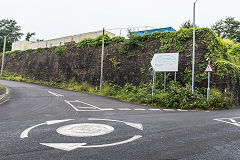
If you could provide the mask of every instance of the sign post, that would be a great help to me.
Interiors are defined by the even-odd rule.
[[[175,74],[178,70],[178,65],[179,53],[157,53],[159,54],[154,54],[153,58],[151,62],[152,70],[153,68],[153,84],[152,91],[152,95],[153,97],[156,83],[156,72],[164,72],[164,92],[166,89],[166,72],[175,72]],[[176,81],[176,78],[175,79]]]
[[[209,101],[210,97],[210,73],[214,71],[213,70],[210,64],[210,58],[207,58],[208,64],[204,72],[208,72],[208,82],[207,95],[207,101]]]
[[[155,70],[152,71],[153,81],[152,92],[152,96],[154,96],[154,91],[156,87],[156,74]]]

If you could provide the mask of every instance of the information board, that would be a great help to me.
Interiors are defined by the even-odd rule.
[[[152,60],[151,63],[152,66],[154,71],[161,72],[177,72],[178,70],[179,53],[158,53],[154,55]]]

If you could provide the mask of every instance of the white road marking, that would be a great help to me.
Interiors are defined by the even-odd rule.
[[[102,108],[99,110],[104,111],[110,111],[115,109],[112,108]]]
[[[178,111],[185,112],[190,111],[188,110],[177,109]]]
[[[102,109],[98,107],[91,104],[89,104],[85,102],[78,100],[76,100],[76,102],[80,102],[81,103],[92,107],[93,108],[101,110]]]
[[[233,117],[231,118],[224,118],[214,119],[214,120],[226,123],[238,126],[240,126],[239,122],[238,122],[235,120],[233,119],[240,119],[240,117]],[[232,122],[229,122],[230,120]],[[228,119],[229,121],[227,121]]]
[[[120,122],[132,127],[137,128],[135,129],[143,130],[143,128],[142,124],[138,123],[134,123],[122,121],[116,120],[106,119],[92,118],[88,118],[88,120],[101,121],[107,121]]]
[[[234,123],[237,123],[237,121],[233,119],[230,118],[228,119]]]
[[[63,96],[63,95],[49,91],[47,92],[55,96],[59,97]]]
[[[114,131],[114,128],[111,126],[103,124],[89,123],[82,123],[78,124],[72,124],[60,127],[56,130],[57,132],[58,133],[62,135],[76,137],[87,137],[103,135],[110,133]]]
[[[41,123],[28,128],[21,133],[20,138],[24,138],[28,137],[28,133],[33,129],[39,126],[47,124],[48,125],[59,123],[68,121],[73,120],[75,119],[66,119],[64,120],[58,120],[46,121],[45,123]]]
[[[67,103],[74,109],[77,111],[111,111],[115,110],[117,109],[112,108],[101,108],[85,102],[79,100],[71,101],[63,100]],[[118,109],[117,110],[124,111],[128,111],[132,110],[137,111],[146,111],[144,110],[153,111],[176,111],[176,110],[172,109],[157,109],[159,108],[153,109],[155,108],[149,109],[137,108],[133,109],[129,108],[116,108]],[[77,102],[90,106],[88,107],[75,106],[71,103],[79,103]],[[178,111],[185,112],[190,111],[188,110],[177,109],[177,112]],[[196,110],[191,110],[194,111],[198,111]],[[208,112],[210,111],[206,111],[204,112]]]
[[[147,109],[137,108],[133,110],[139,111],[143,111]]]
[[[41,143],[39,144],[43,145],[57,149],[59,149],[65,151],[69,151],[79,148],[81,146],[86,145],[86,143]]]
[[[132,109],[126,108],[118,108],[118,110],[130,110]]]
[[[79,100],[71,101],[63,100],[67,103],[73,108],[77,111],[102,111],[115,110],[111,108],[100,108],[91,104],[89,104],[85,102]],[[75,106],[71,103],[81,103],[85,105],[87,105],[90,107],[85,107]],[[83,110],[85,109],[91,109],[89,110]]]
[[[173,109],[162,109],[165,111],[176,111]]]
[[[40,144],[50,147],[63,150],[65,151],[69,151],[79,148],[92,148],[105,147],[118,145],[128,143],[138,139],[142,137],[141,135],[136,135],[131,138],[127,140],[119,142],[111,143],[112,144],[108,144],[94,145],[86,146],[85,147],[86,143],[40,143]]]
[[[20,138],[24,138],[28,137],[28,134],[30,131],[31,130],[34,128],[38,127],[39,126],[44,125],[47,123],[43,123],[30,127],[22,132],[20,136]]]
[[[67,100],[63,100],[71,106],[71,107],[77,111],[79,111],[77,108],[68,101]]]
[[[150,111],[161,111],[161,109],[147,109]]]

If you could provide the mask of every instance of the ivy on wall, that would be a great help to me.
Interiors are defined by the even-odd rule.
[[[115,37],[111,38],[106,34],[104,37],[104,43],[106,46],[112,43],[114,44],[119,43],[118,49],[121,54],[126,54],[126,58],[130,58],[138,55],[134,51],[135,49],[142,51],[147,54],[153,54],[147,51],[145,52],[146,44],[152,41],[159,41],[160,43],[159,48],[154,49],[155,52],[165,52],[171,48],[171,47],[176,48],[177,52],[185,54],[186,58],[191,58],[192,47],[193,29],[182,28],[178,31],[174,32],[166,32],[141,35],[137,36],[133,33],[130,33],[126,39],[123,37]],[[237,44],[230,40],[219,38],[211,29],[207,28],[196,28],[196,38],[198,42],[195,47],[198,48],[198,45],[205,45],[207,50],[204,58],[210,58],[212,63],[213,68],[217,75],[219,79],[224,79],[226,75],[233,79],[239,78],[240,66],[240,43]],[[102,36],[98,36],[97,38],[88,38],[83,40],[75,45],[75,47],[83,48],[92,47],[101,47],[102,43]],[[10,55],[15,56],[24,52],[31,53],[39,53],[47,48],[39,48],[35,50],[19,51],[6,52],[6,56]],[[53,52],[59,56],[66,53],[69,48],[65,45],[61,46],[55,47],[50,48]],[[196,75],[198,83],[204,80],[207,78],[207,74],[202,73]],[[116,58],[111,58],[110,61],[112,62],[115,69],[119,69],[120,62],[116,61]],[[206,62],[200,62],[198,65],[199,69],[203,70],[206,65]],[[187,76],[184,77],[191,77],[191,70],[186,69],[183,74]],[[185,78],[184,80],[185,84],[189,82],[191,78]],[[190,65],[191,61],[189,64],[184,65]],[[190,50],[185,50],[188,48]]]

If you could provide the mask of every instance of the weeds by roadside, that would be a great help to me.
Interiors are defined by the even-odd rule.
[[[86,82],[80,84],[73,78],[68,82],[61,81],[53,82],[49,82],[38,80],[34,80],[30,78],[27,78],[17,74],[4,71],[4,76],[0,77],[1,79],[27,82],[34,83],[66,89],[82,92],[86,92],[92,94],[94,94],[116,98],[123,101],[135,103],[140,104],[144,104],[158,107],[162,107],[182,109],[201,109],[205,110],[210,109],[227,109],[233,107],[229,103],[232,99],[228,97],[224,97],[223,93],[216,89],[212,89],[211,94],[210,101],[206,103],[206,95],[202,93],[202,91],[196,88],[193,94],[191,90],[191,85],[187,84],[185,86],[177,82],[171,82],[165,93],[161,90],[156,90],[154,98],[152,96],[151,83],[147,84],[140,84],[139,86],[135,86],[131,84],[127,83],[123,87],[110,83],[104,82],[102,90],[99,90],[98,88],[91,85]]]

